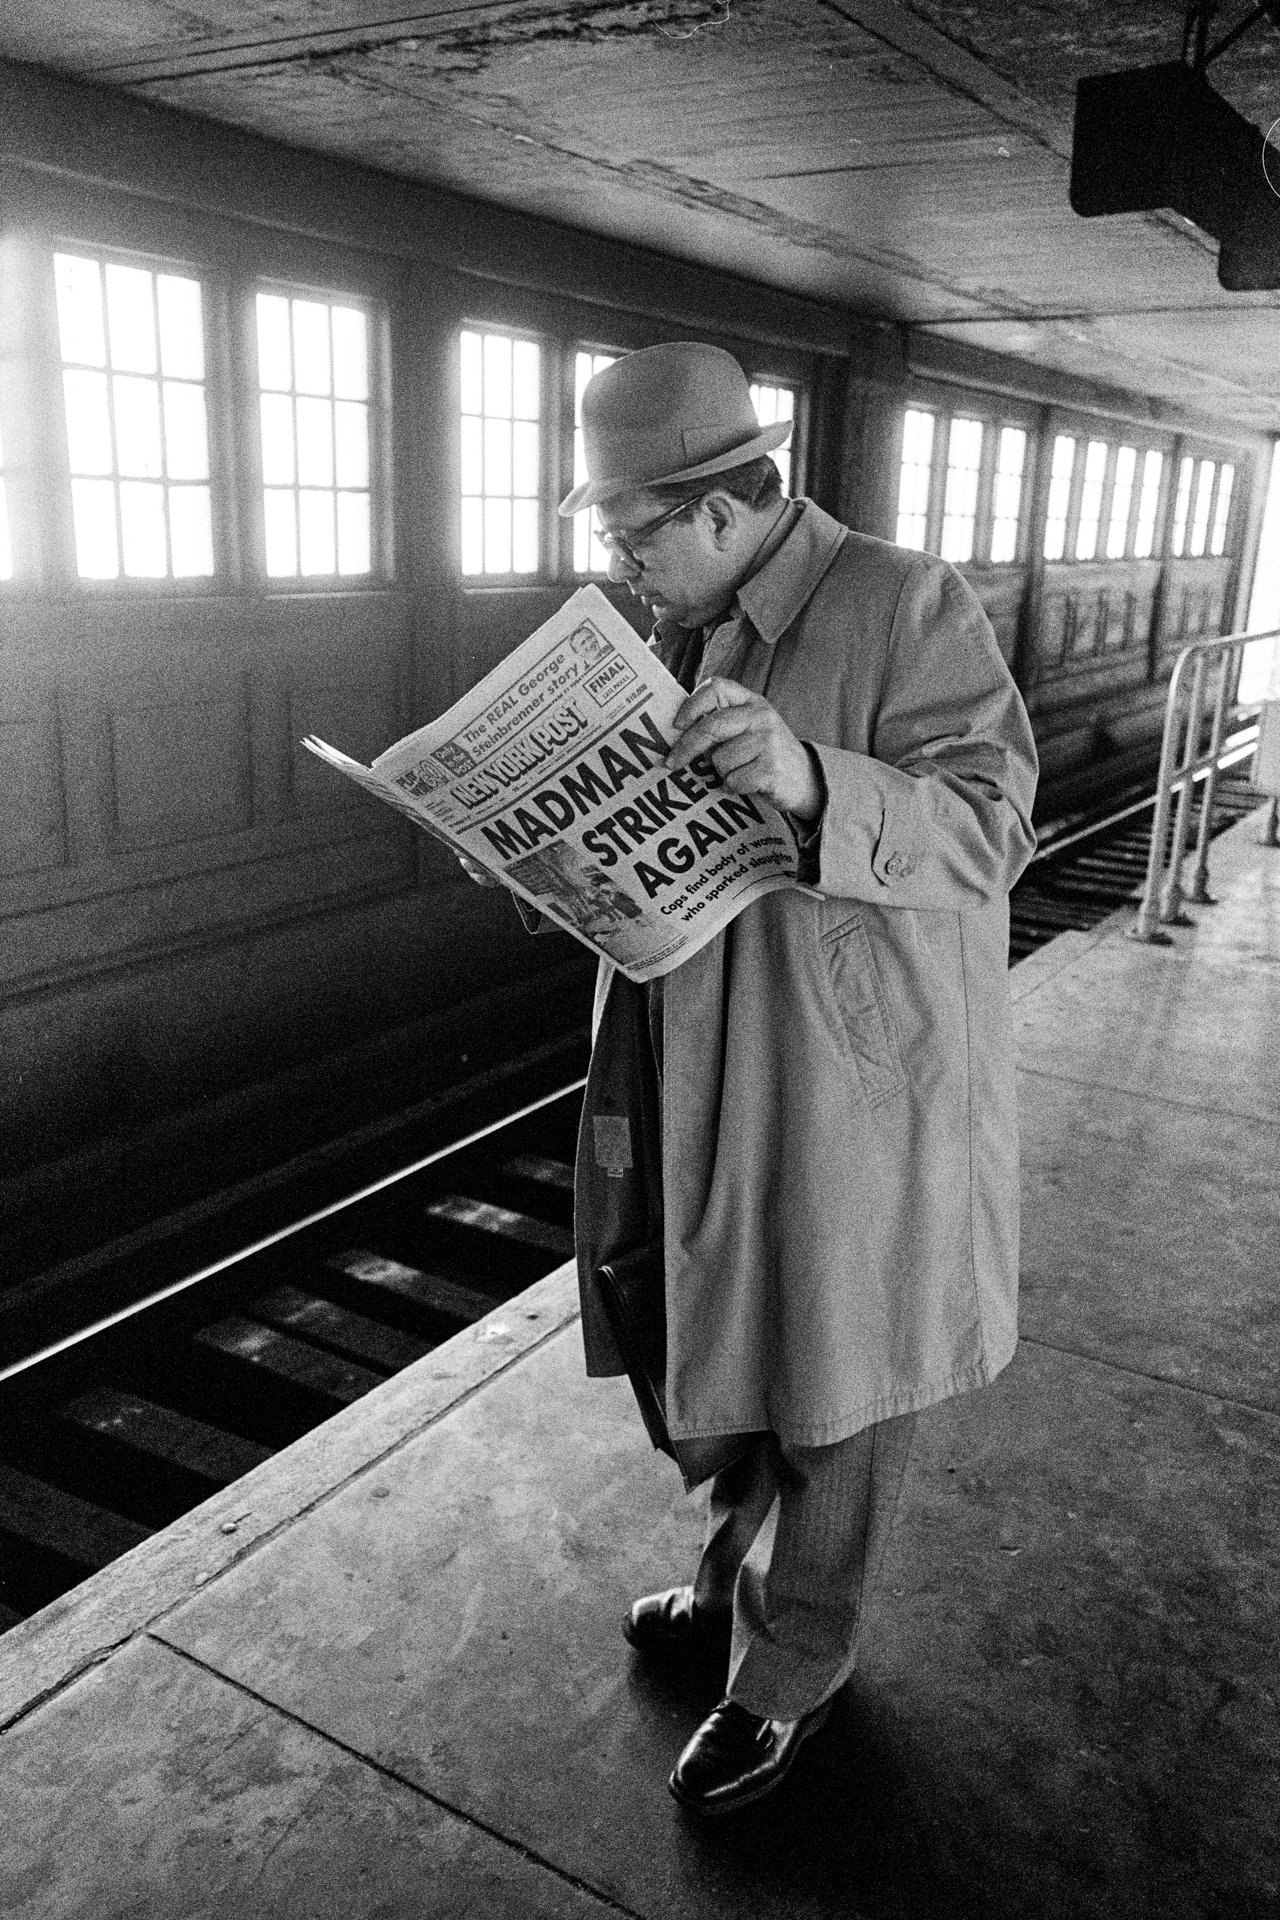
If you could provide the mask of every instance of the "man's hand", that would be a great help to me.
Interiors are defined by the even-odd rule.
[[[684,767],[699,755],[709,755],[725,785],[735,792],[762,796],[795,819],[806,822],[816,819],[823,806],[823,792],[808,751],[769,701],[730,680],[713,677],[701,684],[675,715],[680,731],[667,760],[671,767]]]
[[[469,878],[475,883],[481,886],[492,887],[500,885],[498,879],[486,869],[464,854],[458,853],[456,857]]]

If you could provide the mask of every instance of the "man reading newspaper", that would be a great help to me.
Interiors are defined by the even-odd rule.
[[[623,1370],[595,1282],[600,1264],[647,1241],[664,1251],[667,1320],[666,1419],[681,1456],[714,1465],[705,1548],[690,1582],[634,1602],[623,1631],[645,1661],[710,1664],[723,1679],[724,1697],[680,1755],[669,1784],[679,1802],[706,1815],[738,1807],[776,1788],[852,1669],[860,1614],[889,1533],[918,1410],[993,1379],[1015,1350],[1018,1255],[1017,1138],[1007,972],[1007,892],[1030,857],[1036,758],[1026,714],[976,596],[948,564],[850,531],[809,501],[784,499],[770,454],[789,427],[759,428],[743,372],[727,352],[681,342],[628,354],[592,379],[582,401],[588,479],[561,504],[562,515],[596,506],[611,570],[657,618],[652,645],[687,691],[668,765],[712,764],[728,791],[769,801],[793,823],[804,881],[766,893],[666,976],[642,985],[603,965],[577,1175],[577,1234],[588,1372]]]

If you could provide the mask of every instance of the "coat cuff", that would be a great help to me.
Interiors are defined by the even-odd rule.
[[[918,824],[913,791],[903,792],[904,775],[869,756],[843,749],[820,746],[809,748],[819,763],[827,798],[817,848],[817,871],[813,882],[824,893],[877,898],[883,889],[886,899],[915,872],[918,860]]]

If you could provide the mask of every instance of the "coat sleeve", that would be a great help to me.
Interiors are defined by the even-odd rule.
[[[893,618],[869,755],[811,741],[826,787],[815,884],[823,893],[909,909],[966,911],[981,908],[1009,891],[1035,849],[1031,814],[1038,760],[1027,714],[977,596],[957,572],[934,559],[921,559],[904,581]]]

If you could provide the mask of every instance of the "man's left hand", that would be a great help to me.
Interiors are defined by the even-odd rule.
[[[725,785],[732,791],[761,796],[799,821],[813,821],[821,811],[824,797],[808,751],[767,699],[729,680],[712,676],[698,687],[675,716],[678,735],[667,760],[672,768],[687,766],[698,756],[708,755]]]

